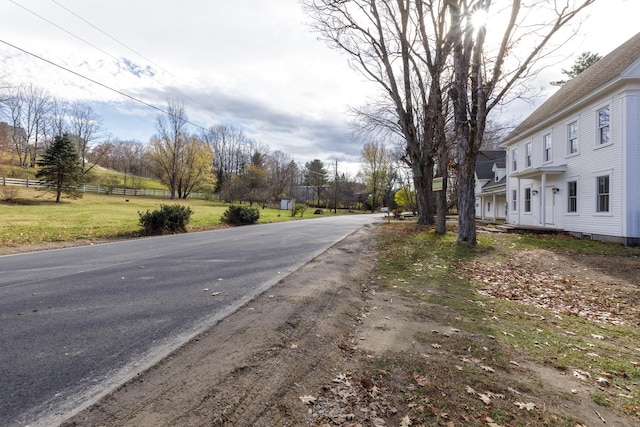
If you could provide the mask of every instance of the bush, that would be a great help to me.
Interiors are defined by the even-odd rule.
[[[17,187],[8,187],[4,186],[0,191],[0,199],[6,202],[12,202],[16,200],[19,194],[19,191]]]
[[[222,216],[221,219],[222,222],[230,225],[243,225],[254,224],[258,220],[260,215],[258,209],[256,208],[240,206],[236,206],[232,205],[225,212]]]
[[[292,212],[291,216],[294,217],[298,214],[302,217],[307,208],[305,204],[295,204],[293,210],[292,208]]]
[[[139,222],[143,229],[144,234],[149,235],[159,235],[169,233],[186,232],[186,226],[189,222],[192,212],[191,208],[176,204],[174,205],[161,205],[159,209],[151,212],[147,210],[145,213],[138,212],[139,216]]]

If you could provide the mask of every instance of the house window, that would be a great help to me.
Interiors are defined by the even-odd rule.
[[[525,188],[524,205],[524,211],[527,212],[531,212],[531,188]]]
[[[511,153],[512,153],[512,171],[517,171],[517,150],[515,149],[513,149]]]
[[[531,143],[527,143],[525,147],[526,156],[525,159],[525,166],[527,167],[531,167],[532,165],[532,145]]]
[[[568,182],[568,206],[567,211],[570,213],[576,213],[577,211],[577,181],[572,181]]]
[[[551,162],[552,160],[552,147],[551,134],[547,134],[543,136],[543,156],[544,162]]]
[[[487,202],[487,212],[490,213],[491,213],[491,202],[489,202],[491,201]]]
[[[512,203],[512,210],[513,212],[517,212],[517,190],[512,190],[512,199],[511,197]]]
[[[596,212],[609,212],[609,175],[597,177],[597,201]]]
[[[578,129],[577,122],[573,122],[568,125],[568,150],[569,154],[574,154],[578,152]]]
[[[608,144],[610,141],[610,110],[608,106],[598,111],[598,145]]]

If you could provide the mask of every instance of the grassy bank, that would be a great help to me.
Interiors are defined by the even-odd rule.
[[[189,231],[209,230],[221,227],[220,218],[229,205],[218,202],[198,199],[174,200],[149,197],[128,197],[85,193],[83,197],[75,200],[65,199],[60,203],[55,203],[51,196],[37,190],[20,188],[17,196],[11,202],[0,202],[0,246],[11,246],[49,242],[62,242],[77,239],[101,239],[133,236],[140,231],[138,212],[152,211],[159,208],[161,204],[179,204],[188,206],[194,211],[188,226]],[[292,219],[290,212],[267,208],[260,210],[260,223],[265,223],[299,219],[300,215]],[[318,217],[313,214],[314,209],[307,209],[302,218]]]

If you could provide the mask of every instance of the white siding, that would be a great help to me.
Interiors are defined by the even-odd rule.
[[[602,97],[581,110],[560,118],[549,128],[544,128],[508,147],[510,155],[512,149],[517,146],[519,174],[525,170],[525,144],[532,142],[532,169],[545,166],[556,166],[567,165],[565,174],[546,174],[546,199],[545,222],[563,230],[592,234],[628,237],[623,227],[623,207],[629,212],[625,219],[636,234],[640,229],[640,191],[624,192],[625,187],[640,189],[640,114],[639,93],[634,93],[632,97],[623,95]],[[512,177],[511,162],[508,161],[508,190],[518,189],[518,203],[517,212],[510,211],[508,221],[525,225],[542,225],[542,183],[539,175],[531,179],[519,179]],[[608,105],[611,113],[611,144],[597,146],[597,111]],[[609,213],[596,213],[596,178],[605,175],[609,175]],[[579,149],[577,154],[568,155],[568,140],[567,125],[577,120]],[[568,213],[568,194],[567,185],[568,181],[578,181],[578,213]],[[551,132],[552,144],[552,162],[543,163],[543,136]],[[531,213],[524,212],[524,190],[528,186],[539,193],[531,197]],[[625,110],[633,109],[633,117],[629,119],[632,129],[625,125]],[[636,172],[623,180],[623,157],[629,171]],[[624,156],[624,142],[633,142],[634,146],[626,149],[628,155]],[[622,200],[624,193],[634,193],[627,202]],[[558,188],[559,192],[553,196],[552,187]]]
[[[640,93],[637,91],[630,91],[622,100],[622,106],[626,119],[626,127],[621,130],[625,148],[623,156],[624,164],[624,175],[626,178],[623,183],[623,194],[628,195],[623,202],[623,212],[627,212],[623,222],[623,232],[625,237],[629,237],[640,238]]]

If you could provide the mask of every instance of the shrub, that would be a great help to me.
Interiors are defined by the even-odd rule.
[[[143,229],[144,234],[149,235],[158,235],[168,233],[186,232],[186,226],[189,222],[192,212],[191,208],[176,204],[174,205],[161,205],[159,210],[155,210],[151,212],[147,210],[145,213],[138,212],[139,216],[139,222]]]
[[[221,219],[222,222],[230,225],[243,225],[254,224],[258,220],[260,215],[258,209],[250,207],[239,206],[231,205],[225,212],[222,216]]]
[[[0,191],[0,199],[6,202],[12,202],[16,200],[19,194],[19,192],[18,188],[14,187],[8,187],[4,186]]]
[[[108,194],[113,194],[114,190],[120,185],[120,181],[117,177],[112,175],[112,176],[105,177],[100,180],[100,185],[105,188],[105,193]]]
[[[295,204],[293,210],[292,208],[292,212],[291,216],[294,217],[298,214],[302,217],[307,208],[305,204],[297,204],[299,203]]]

